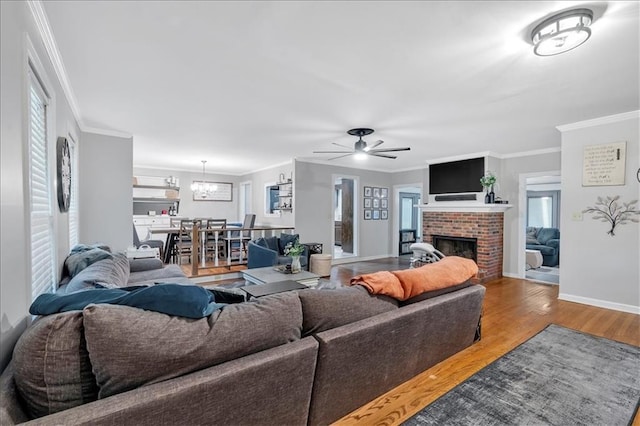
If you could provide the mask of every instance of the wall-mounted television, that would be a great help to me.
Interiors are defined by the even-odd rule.
[[[431,195],[440,194],[448,194],[478,192],[482,192],[483,188],[480,182],[480,178],[485,174],[485,157],[477,158],[429,165],[429,192]]]

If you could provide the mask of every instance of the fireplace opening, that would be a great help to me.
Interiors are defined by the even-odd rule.
[[[433,244],[435,248],[447,256],[457,256],[471,259],[477,262],[477,239],[475,238],[454,237],[448,236],[433,235],[432,238]]]

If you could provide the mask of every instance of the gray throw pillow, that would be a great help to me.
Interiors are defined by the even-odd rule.
[[[299,239],[299,235],[297,234],[281,234],[279,239],[278,242],[279,247],[278,248],[280,254],[284,254],[284,250],[289,243],[293,244]]]
[[[15,369],[14,378],[18,392],[30,417],[35,418],[61,411],[96,400],[98,395],[98,389],[89,358],[83,333],[83,320],[81,311],[72,311],[38,318],[22,335],[15,346],[12,363]]]
[[[536,245],[540,244],[539,242],[536,238],[529,235],[527,235],[526,238],[526,244],[536,244]]]
[[[303,314],[303,337],[354,322],[389,311],[398,309],[399,301],[384,295],[370,295],[366,289],[359,285],[331,290],[303,290],[298,292],[302,304]]]
[[[302,311],[297,292],[288,292],[255,299],[249,302],[229,305],[205,318],[195,320],[123,306],[107,305],[91,305],[84,309],[84,322],[87,347],[100,390],[99,397],[103,398],[145,385],[169,379],[300,339],[302,323]]]
[[[129,275],[129,263],[127,258],[122,254],[114,254],[113,258],[101,260],[87,267],[69,281],[66,288],[67,293],[100,287],[109,288],[115,288],[127,286]]]

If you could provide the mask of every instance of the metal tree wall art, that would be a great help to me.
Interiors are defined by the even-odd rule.
[[[638,215],[640,215],[640,211],[636,210],[637,199],[627,203],[623,202],[619,203],[620,196],[611,197],[607,196],[605,199],[598,197],[594,207],[587,207],[582,213],[592,213],[595,220],[599,220],[603,222],[607,222],[611,225],[611,229],[607,233],[611,236],[615,236],[614,230],[617,225],[633,222],[638,223],[640,220]]]

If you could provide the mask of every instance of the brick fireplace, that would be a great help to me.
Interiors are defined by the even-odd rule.
[[[423,210],[423,241],[434,244],[433,237],[455,240],[476,240],[476,260],[479,270],[476,282],[481,284],[502,277],[503,261],[503,246],[504,208],[481,205],[476,208],[437,207],[430,204],[420,206]],[[474,258],[467,255],[465,250],[465,257]]]

